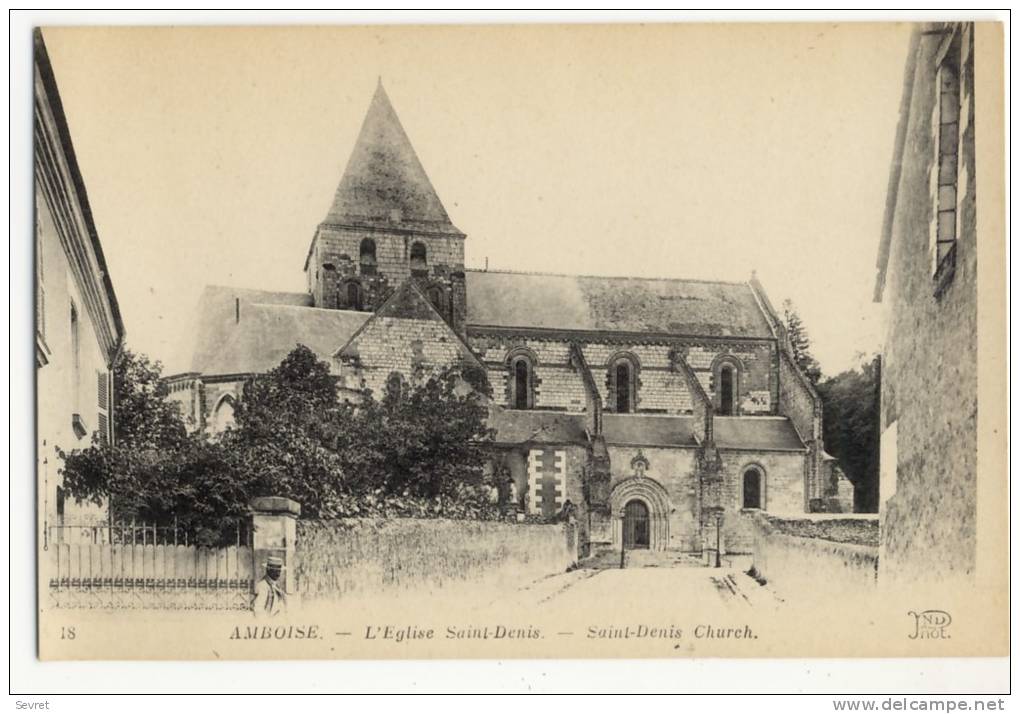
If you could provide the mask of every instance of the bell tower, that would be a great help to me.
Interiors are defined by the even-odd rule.
[[[316,230],[305,265],[309,286],[316,308],[375,311],[404,280],[413,279],[443,317],[463,335],[467,301],[464,283],[464,234],[454,226],[416,154],[380,81],[377,87],[329,211]]]

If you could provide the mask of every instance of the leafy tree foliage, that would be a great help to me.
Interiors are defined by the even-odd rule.
[[[456,367],[437,375],[418,375],[413,384],[393,379],[380,400],[367,393],[359,404],[342,403],[327,365],[304,346],[297,346],[276,369],[247,381],[235,413],[235,425],[212,438],[199,431],[188,435],[179,412],[160,379],[161,366],[127,351],[118,365],[115,395],[115,444],[93,443],[91,447],[64,455],[64,485],[71,497],[99,502],[109,498],[115,519],[135,519],[165,524],[173,522],[193,533],[197,543],[209,544],[233,541],[236,526],[246,521],[250,498],[262,495],[288,496],[301,504],[304,517],[391,516],[495,518],[485,466],[491,434],[485,427],[487,385]]]
[[[184,448],[188,440],[184,422],[175,404],[167,399],[169,389],[160,381],[162,365],[127,350],[122,353],[113,370],[113,398],[114,424],[113,445],[100,443],[96,434],[90,447],[61,455],[64,459],[64,486],[68,493],[79,500],[100,503],[108,497],[115,497],[112,506],[116,515],[130,518],[135,515],[145,492],[161,483],[163,470],[172,456]]]
[[[861,512],[876,512],[878,507],[879,422],[879,363],[877,359],[865,360],[862,354],[860,366],[823,380],[820,365],[811,352],[811,342],[807,331],[792,302],[786,299],[783,304],[783,317],[795,361],[816,388],[823,403],[823,436],[826,450],[837,458],[843,471],[855,486],[855,510]]]
[[[169,392],[168,386],[161,380],[162,366],[160,362],[153,363],[148,357],[125,350],[114,366],[114,385],[115,441],[137,449],[163,449],[180,445],[186,434],[185,425],[177,404],[167,399]]]
[[[855,487],[855,512],[877,512],[879,474],[880,360],[875,358],[862,361],[860,366],[825,380],[817,386],[823,402],[824,441],[827,450],[838,459],[842,468]]]
[[[787,333],[791,346],[794,360],[813,385],[817,385],[821,377],[821,369],[818,362],[811,353],[811,341],[806,329],[791,300],[787,299],[783,304],[783,317]]]
[[[320,504],[334,492],[343,480],[343,465],[336,450],[337,426],[352,415],[350,408],[342,406],[338,398],[335,382],[326,364],[318,360],[308,347],[298,346],[272,372],[254,377],[246,383],[235,413],[235,425],[218,437],[218,443],[227,454],[237,479],[247,484],[252,496],[269,495],[289,497],[301,504],[304,515],[318,517]]]
[[[484,468],[492,435],[485,425],[487,409],[477,390],[468,387],[460,369],[450,369],[412,385],[400,378],[390,380],[381,401],[369,394],[350,416],[338,423],[336,448],[344,464],[346,498],[337,499],[329,506],[338,516],[365,513],[391,513],[402,508],[419,515],[429,512],[460,517],[486,517],[496,515],[489,501],[490,484]],[[364,494],[362,499],[349,499],[350,494]]]
[[[184,531],[192,532],[197,543],[208,544],[233,540],[236,526],[245,522],[248,496],[244,482],[236,479],[229,456],[218,444],[206,441],[200,434],[188,434],[178,404],[169,399],[169,388],[161,380],[162,364],[126,350],[114,366],[114,438],[112,444],[103,443],[94,437],[90,447],[62,454],[64,488],[71,497],[100,504],[106,501],[114,521],[140,521],[167,525],[174,523]]]

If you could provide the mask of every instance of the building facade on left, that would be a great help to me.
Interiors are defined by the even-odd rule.
[[[77,502],[64,495],[58,452],[87,447],[94,441],[113,440],[113,366],[123,345],[124,327],[67,124],[53,70],[40,30],[34,33],[34,179],[35,349],[37,404],[37,508],[44,543],[75,538],[73,526],[86,526],[106,520],[106,508]]]

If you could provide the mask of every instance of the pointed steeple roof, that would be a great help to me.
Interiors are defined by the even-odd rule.
[[[338,224],[388,229],[400,228],[463,235],[453,225],[407,136],[380,81],[374,95],[325,222]]]

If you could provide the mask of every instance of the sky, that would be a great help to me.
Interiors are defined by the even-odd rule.
[[[166,375],[188,370],[197,299],[205,284],[304,291],[303,262],[316,227],[325,217],[379,78],[455,226],[466,232],[466,266],[556,273],[747,280],[755,270],[776,308],[790,298],[803,319],[824,374],[835,375],[880,348],[880,311],[871,299],[910,26],[906,24],[688,25],[248,28],[53,28],[43,29],[80,167],[125,323],[128,347],[163,361]]]

